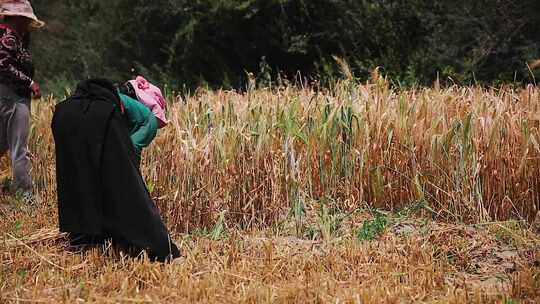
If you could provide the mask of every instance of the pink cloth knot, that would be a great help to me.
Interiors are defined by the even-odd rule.
[[[162,94],[161,90],[156,86],[147,81],[143,76],[137,76],[135,80],[130,80],[129,82],[134,89],[136,94],[139,101],[149,108],[158,120],[158,127],[161,128],[165,127],[168,123],[165,113],[166,107],[166,101]]]

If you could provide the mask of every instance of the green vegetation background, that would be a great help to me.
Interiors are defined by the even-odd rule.
[[[120,81],[140,72],[155,81],[169,84],[173,88],[179,89],[207,85],[211,87],[241,88],[246,86],[249,71],[262,81],[293,79],[298,75],[325,83],[339,75],[340,70],[334,56],[345,59],[356,77],[364,80],[377,65],[399,85],[430,84],[436,79],[456,84],[515,82],[534,82],[534,76],[527,66],[528,61],[540,58],[540,0],[371,0],[97,0],[33,0],[38,15],[48,23],[47,28],[33,36],[33,50],[40,79],[49,89],[61,87],[87,77],[103,76]]]

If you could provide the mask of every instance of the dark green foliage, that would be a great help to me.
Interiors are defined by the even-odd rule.
[[[361,228],[357,234],[357,238],[362,241],[371,240],[375,239],[378,236],[384,232],[387,226],[388,220],[386,216],[382,214],[377,214],[374,220],[366,220]]]
[[[155,81],[164,82],[176,88],[203,85],[244,88],[247,82],[247,73],[252,72],[266,84],[280,76],[292,79],[299,74],[312,79],[329,80],[341,75],[333,56],[344,58],[357,78],[366,79],[373,68],[379,66],[393,79],[404,85],[431,84],[438,76],[441,80],[466,84],[473,82],[492,83],[500,81],[533,81],[525,62],[540,57],[540,13],[540,6],[536,0],[480,0],[476,1],[454,0],[383,0],[379,1],[351,0],[90,0],[81,1],[34,0],[33,4],[39,16],[48,22],[47,30],[35,34],[33,47],[41,78],[54,87],[91,76],[106,76],[119,81],[140,72]]]

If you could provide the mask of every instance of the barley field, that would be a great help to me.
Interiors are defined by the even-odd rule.
[[[438,87],[401,90],[392,88],[386,79],[375,73],[367,84],[345,79],[327,90],[300,84],[285,87],[249,89],[245,92],[200,90],[186,96],[169,93],[169,124],[144,153],[142,170],[149,189],[184,256],[170,264],[150,263],[146,258],[129,259],[108,246],[84,252],[70,251],[63,236],[57,230],[54,148],[50,127],[56,97],[49,97],[33,103],[33,123],[30,136],[34,179],[42,203],[31,207],[5,194],[0,202],[0,303],[451,303],[538,303],[540,299],[540,90],[532,86],[525,88]],[[9,176],[9,164],[5,156],[1,166],[3,177]]]

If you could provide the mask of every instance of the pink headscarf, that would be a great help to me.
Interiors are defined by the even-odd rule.
[[[134,89],[137,96],[138,100],[150,109],[157,119],[159,128],[165,127],[168,123],[165,114],[166,106],[166,102],[159,88],[149,82],[141,76],[137,76],[135,80],[130,80],[129,82]]]

